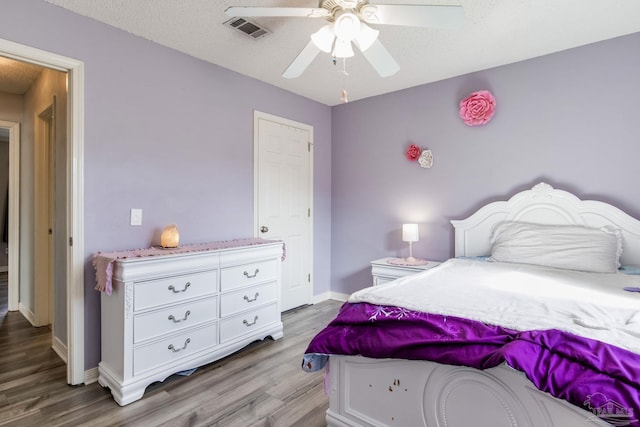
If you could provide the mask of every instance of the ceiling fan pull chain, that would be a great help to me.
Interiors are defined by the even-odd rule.
[[[341,99],[342,103],[347,103],[348,101],[348,94],[346,89],[342,89],[341,92]]]
[[[343,71],[342,69],[343,75],[343,88],[341,91],[341,99],[342,103],[347,103],[348,101],[348,93],[346,89],[346,77],[349,75],[346,69],[346,58],[343,58]]]

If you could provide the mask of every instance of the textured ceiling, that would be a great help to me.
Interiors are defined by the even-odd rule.
[[[230,6],[281,6],[318,7],[317,0],[89,0],[46,0],[46,1],[204,60],[329,105],[340,104],[340,91],[344,86],[348,91],[350,100],[360,99],[527,59],[603,40],[640,31],[640,0],[386,0],[371,0],[371,4],[454,4],[464,6],[465,23],[457,29],[431,29],[381,25],[379,38],[401,67],[399,72],[391,77],[380,78],[360,53],[346,61],[347,77],[342,72],[342,66],[333,66],[329,54],[321,53],[299,79],[284,79],[281,74],[309,40],[309,35],[327,22],[321,18],[250,18],[272,32],[267,37],[254,40],[224,25],[228,18],[223,11]]]
[[[38,76],[42,70],[42,67],[18,61],[13,60],[0,56],[0,92],[21,95],[25,93]]]

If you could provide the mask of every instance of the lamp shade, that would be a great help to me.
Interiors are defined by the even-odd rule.
[[[311,35],[311,39],[317,48],[324,52],[329,53],[333,47],[333,43],[335,36],[332,24],[327,24]]]
[[[418,224],[403,224],[402,231],[402,240],[408,242],[415,242],[419,240],[419,237]]]
[[[346,58],[354,56],[354,53],[350,41],[345,41],[340,39],[336,39],[333,54],[336,58]]]
[[[350,12],[341,12],[337,14],[334,26],[334,29],[336,37],[341,40],[350,42],[356,38],[360,32],[361,28],[361,23],[358,17],[354,14]]]

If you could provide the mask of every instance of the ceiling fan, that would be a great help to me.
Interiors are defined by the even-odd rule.
[[[253,7],[233,6],[226,9],[225,13],[232,17],[291,17],[324,18],[329,23],[311,35],[311,39],[283,73],[284,78],[294,78],[300,76],[320,52],[331,53],[333,58],[347,58],[354,55],[352,43],[356,45],[376,71],[382,77],[387,77],[396,73],[401,68],[378,39],[379,30],[373,28],[368,25],[387,25],[448,28],[460,25],[464,18],[462,6],[446,5],[415,5],[369,4],[367,0],[320,0],[319,7]]]

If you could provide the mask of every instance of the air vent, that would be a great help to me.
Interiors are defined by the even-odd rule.
[[[270,33],[268,30],[254,23],[242,18],[235,17],[225,22],[224,24],[231,27],[252,38],[257,39],[261,38]]]

